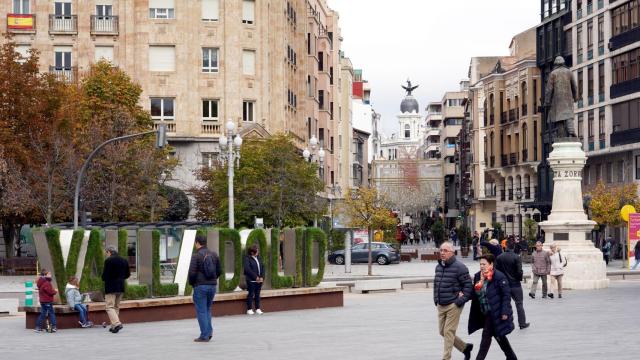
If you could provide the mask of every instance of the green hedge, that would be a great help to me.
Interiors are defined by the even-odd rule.
[[[64,290],[66,285],[67,277],[62,254],[60,242],[60,229],[50,228],[45,231],[45,234],[52,262],[53,269],[47,269],[55,274],[56,284],[53,286],[59,288],[59,296],[62,303],[66,302]]]
[[[125,280],[125,291],[122,297],[127,300],[132,300],[141,299],[149,297],[149,290],[146,284],[142,284],[136,285],[127,283],[129,282]],[[118,253],[124,258],[128,260],[128,233],[126,229],[118,229]]]
[[[218,280],[218,287],[220,292],[227,292],[234,291],[238,286],[240,282],[240,277],[242,273],[242,251],[240,233],[234,229],[228,229],[219,229],[219,247],[218,252],[223,273],[220,276]],[[225,257],[226,241],[232,241],[234,246],[234,275],[232,279],[228,280],[226,278],[224,269],[226,261]]]
[[[325,232],[318,228],[308,228],[305,235],[306,255],[305,284],[308,287],[316,287],[322,280],[324,275],[325,263],[325,257],[327,246],[327,238]],[[318,242],[318,273],[313,277],[312,270],[312,266],[311,266],[313,259],[313,243]]]
[[[281,232],[277,229],[271,229],[271,247],[269,259],[269,267],[268,271],[270,271],[271,287],[274,289],[290,288],[293,286],[294,280],[292,276],[280,276],[278,271],[279,271],[280,240],[279,236]]]
[[[87,247],[87,251],[80,281],[80,292],[90,292],[97,291],[104,292],[104,284],[101,277],[104,266],[104,253],[101,236],[101,230],[93,229],[90,233]]]
[[[296,268],[294,280],[294,287],[304,287],[304,276],[302,262],[303,264],[303,250],[306,228],[299,227],[295,229],[296,239],[295,253],[296,259]]]
[[[266,238],[265,231],[261,229],[255,229],[250,232],[245,245],[245,251],[244,255],[248,255],[248,249],[255,244],[257,244],[259,248],[259,252],[264,260],[268,259],[269,252],[269,248],[267,244],[267,240]]]
[[[65,284],[71,276],[77,276],[76,272],[81,248],[84,237],[84,229],[78,229],[73,232],[72,238],[65,268],[67,278],[65,280]]]
[[[153,230],[152,235],[152,245],[153,249],[152,266],[153,279],[152,284],[152,288],[153,296],[159,297],[170,296],[176,296],[178,293],[178,284],[173,283],[169,284],[162,284],[160,281],[160,256],[159,252],[160,244],[160,232],[157,230]]]

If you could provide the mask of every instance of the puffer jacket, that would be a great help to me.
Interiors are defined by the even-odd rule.
[[[41,303],[51,303],[54,301],[54,297],[58,292],[53,288],[52,283],[52,279],[47,277],[40,277],[37,282],[39,301]]]
[[[517,287],[521,287],[521,282],[523,279],[523,274],[521,258],[512,251],[508,249],[508,250],[499,256],[498,257],[495,262],[495,268],[504,274],[507,278],[511,287],[515,288]]]
[[[548,251],[543,250],[535,250],[532,255],[533,255],[532,270],[533,274],[540,275],[550,275],[550,268],[551,262]]]
[[[470,298],[472,290],[472,283],[468,269],[463,263],[456,260],[454,255],[446,261],[439,260],[435,270],[434,287],[434,301],[435,305],[441,305],[445,306],[454,303],[461,308]],[[464,293],[462,297],[458,296],[460,292]]]
[[[489,313],[485,315],[482,313],[479,299],[475,291],[473,293],[468,325],[469,334],[483,328],[485,316],[490,316],[494,326],[494,332],[495,336],[506,336],[514,330],[513,313],[510,301],[511,302],[509,281],[503,273],[498,270],[494,270],[493,278],[487,285],[486,296],[490,309]],[[474,284],[480,280],[480,271],[474,275]],[[502,320],[502,315],[507,315],[507,320]]]
[[[555,252],[557,253],[550,254],[550,259],[551,263],[550,268],[550,275],[556,276],[563,275],[564,273],[564,267],[566,266],[567,262],[567,258],[559,253],[561,252]]]
[[[74,308],[76,304],[82,304],[82,296],[77,287],[71,284],[67,284],[65,289],[65,293],[67,301],[68,304],[70,308]]]

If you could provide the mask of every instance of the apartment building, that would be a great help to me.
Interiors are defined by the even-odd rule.
[[[460,83],[460,90],[453,92],[446,92],[442,99],[442,128],[440,137],[441,141],[441,151],[443,180],[443,184],[441,197],[445,220],[446,227],[455,227],[457,218],[460,213],[460,204],[459,200],[460,194],[460,180],[456,158],[456,150],[458,137],[463,125],[465,117],[465,102],[468,96],[468,81],[465,80]]]
[[[314,135],[326,154],[318,173],[329,187],[338,181],[339,169],[336,146],[340,130],[337,119],[342,113],[340,49],[341,39],[337,13],[331,10],[324,0],[277,0],[269,2],[250,0],[227,1],[215,0],[72,0],[47,1],[25,0],[1,0],[0,5],[0,18],[18,46],[18,51],[25,53],[31,48],[40,50],[41,70],[51,72],[63,80],[73,81],[99,59],[105,59],[120,67],[142,86],[141,106],[149,110],[155,123],[167,125],[169,142],[181,164],[173,174],[173,184],[185,190],[197,183],[193,171],[203,166],[215,166],[220,150],[217,139],[225,130],[225,122],[232,120],[243,137],[264,137],[281,131],[292,135],[301,150]]]
[[[583,184],[586,192],[600,181],[609,186],[640,182],[640,2],[636,0],[625,1],[615,0],[577,0],[572,5],[572,21],[567,27],[573,38],[572,53],[575,60],[571,68],[578,85],[578,101],[575,108],[577,131],[588,157],[587,164],[583,172]]]

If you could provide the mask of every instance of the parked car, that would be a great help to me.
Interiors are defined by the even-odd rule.
[[[394,249],[391,245],[383,242],[371,242],[372,250],[372,261],[373,261],[381,265],[387,265],[391,263],[399,263],[400,258],[398,250]],[[351,251],[351,263],[368,263],[368,243],[360,243],[352,246]],[[329,254],[328,261],[333,264],[342,265],[345,263],[345,250],[338,250]]]

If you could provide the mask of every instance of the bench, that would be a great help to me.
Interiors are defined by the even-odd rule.
[[[400,261],[404,261],[409,262],[411,261],[412,257],[411,253],[401,253],[400,256]]]
[[[413,259],[418,259],[418,249],[414,250],[413,252],[409,252],[409,253]]]
[[[18,311],[19,304],[19,300],[16,298],[7,298],[5,299],[0,299],[0,316],[7,315],[17,315]]]
[[[355,282],[355,290],[364,293],[362,294],[368,293],[372,291],[395,291],[402,288],[402,285],[400,279],[381,279],[377,280],[361,280]]]
[[[14,257],[10,258],[4,259],[3,266],[3,274],[10,275],[35,275],[37,271],[37,257]]]
[[[352,292],[352,288],[355,286],[355,282],[339,282],[341,283],[336,283],[336,286],[339,287],[347,287],[349,292]]]
[[[421,254],[421,260],[424,261],[437,261],[439,258],[439,253],[435,253],[433,254]]]
[[[433,278],[428,278],[424,277],[426,278],[421,278],[405,279],[401,280],[401,288],[404,289],[404,285],[415,284],[425,284],[426,288],[429,288],[429,283],[433,284],[434,280]]]

